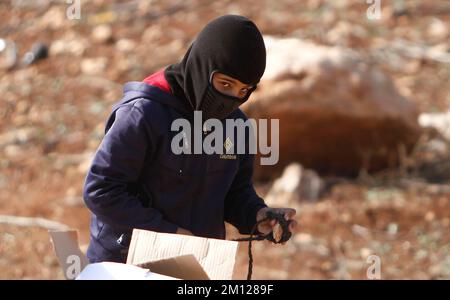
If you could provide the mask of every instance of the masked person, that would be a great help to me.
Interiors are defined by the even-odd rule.
[[[200,32],[181,61],[149,76],[142,82],[125,83],[123,99],[113,106],[113,110],[106,123],[105,135],[95,155],[85,180],[83,194],[86,205],[92,212],[90,231],[91,237],[87,255],[91,263],[103,261],[125,262],[133,228],[162,232],[184,234],[221,239],[225,238],[225,222],[231,223],[243,234],[249,234],[257,221],[265,218],[267,211],[271,210],[255,192],[252,182],[254,155],[247,152],[225,159],[220,154],[174,154],[170,144],[174,134],[170,127],[174,120],[182,118],[192,122],[195,111],[202,112],[203,119],[248,119],[238,107],[247,100],[256,87],[265,70],[266,54],[263,38],[255,24],[244,16],[226,15],[212,21]],[[260,233],[270,233],[276,221],[264,221],[256,227]],[[294,218],[295,210],[286,208],[277,208],[289,220]],[[290,224],[290,231],[297,225],[293,220]]]

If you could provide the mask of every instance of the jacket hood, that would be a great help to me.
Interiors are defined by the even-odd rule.
[[[210,21],[199,34],[187,51],[181,62],[169,66],[165,71],[165,76],[175,94],[189,104],[192,110],[202,110],[202,103],[205,99],[205,95],[211,82],[213,72],[219,72],[245,83],[256,87],[265,70],[266,62],[266,51],[263,37],[255,24],[247,18],[239,15],[226,15]]]

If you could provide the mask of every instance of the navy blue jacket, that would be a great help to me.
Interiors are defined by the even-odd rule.
[[[155,86],[142,82],[130,82],[125,85],[123,99],[113,106],[113,110],[106,124],[105,135],[94,157],[84,183],[83,195],[86,205],[92,212],[90,231],[91,237],[87,255],[91,263],[105,261],[125,262],[133,228],[162,232],[175,233],[178,227],[188,229],[196,236],[225,239],[224,221],[231,223],[243,234],[248,234],[256,222],[256,212],[266,204],[256,193],[251,182],[253,167],[254,155],[240,154],[234,159],[222,159],[219,154],[188,154],[174,155],[171,150],[171,139],[177,133],[170,130],[172,121],[177,118],[190,118],[192,111],[179,99]],[[245,115],[238,109],[229,117],[246,119]]]

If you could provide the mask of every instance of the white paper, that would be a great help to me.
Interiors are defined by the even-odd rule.
[[[84,269],[79,275],[76,279],[79,280],[173,280],[177,278],[175,278],[158,274],[157,273],[153,273],[146,269],[131,265],[119,263],[109,262],[103,262],[99,263],[95,263],[87,265]]]

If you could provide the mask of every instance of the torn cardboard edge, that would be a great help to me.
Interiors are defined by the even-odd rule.
[[[148,269],[155,273],[161,274],[175,278],[187,280],[208,280],[210,279],[202,267],[197,260],[194,255],[190,254],[191,255],[184,255],[167,259],[158,260],[156,261],[139,264],[136,266],[143,268]]]
[[[49,231],[53,243],[54,249],[56,254],[64,275],[66,279],[75,279],[85,268],[89,263],[89,262],[85,254],[80,250],[78,242],[78,234],[76,230],[62,230],[58,231]]]
[[[134,229],[130,245],[126,264],[120,265],[131,265],[135,268],[141,268],[155,274],[167,276],[171,278],[193,280],[230,280],[232,276],[239,242],[175,234],[163,233]],[[107,263],[89,264],[88,259],[78,246],[77,230],[61,230],[59,231],[49,231],[57,257],[62,268],[66,279],[94,279],[93,270],[98,270],[99,279],[128,279],[110,272],[119,272],[120,267],[109,265],[118,263]],[[141,275],[149,279],[162,279],[164,278],[145,275]],[[139,279],[133,276],[129,279]],[[86,277],[87,271],[91,273]]]

